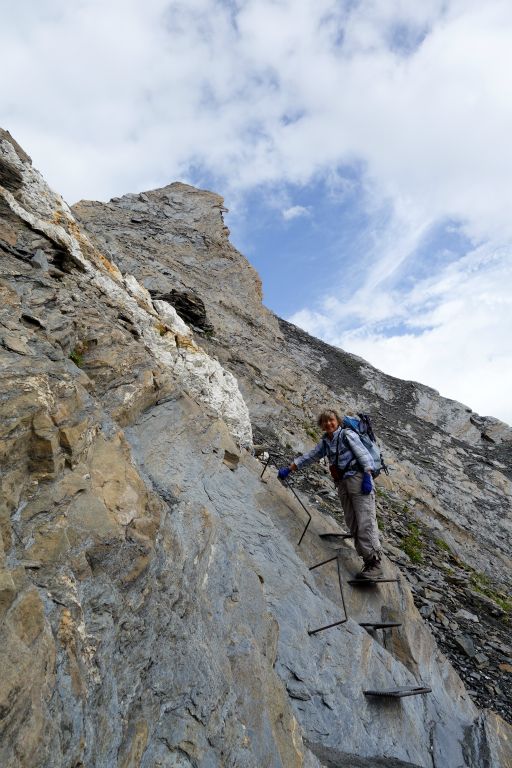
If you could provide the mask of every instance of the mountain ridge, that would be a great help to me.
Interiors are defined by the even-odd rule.
[[[262,307],[260,278],[229,242],[220,197],[179,184],[102,203],[82,202],[70,209],[46,184],[5,132],[0,134],[1,277],[2,485],[0,572],[0,628],[6,663],[0,702],[1,761],[4,766],[241,767],[391,766],[505,768],[511,757],[511,730],[497,714],[474,707],[489,680],[496,708],[508,717],[507,694],[499,688],[499,664],[507,666],[505,611],[497,591],[471,581],[478,565],[508,582],[509,478],[499,463],[509,450],[509,427],[478,419],[428,392],[404,384],[405,393],[365,363],[309,337]],[[336,402],[342,410],[374,410],[383,444],[395,467],[392,483],[383,479],[379,499],[385,530],[386,573],[399,580],[368,594],[346,591],[347,623],[313,637],[306,630],[339,619],[341,606],[336,571],[309,568],[333,553],[317,534],[340,531],[328,476],[320,465],[303,474],[299,491],[313,518],[300,547],[296,546],[306,523],[303,509],[251,453],[253,431],[277,457],[311,446],[319,404]],[[467,658],[468,675],[482,676],[471,694],[437,645],[445,631],[475,652]],[[363,689],[428,683],[433,693],[387,705],[369,701]],[[424,563],[417,569],[404,544],[412,514],[426,525]],[[345,543],[336,557],[344,585],[355,567],[355,552]],[[483,535],[472,521],[482,504],[493,513],[497,532]],[[456,613],[450,602],[459,596],[478,602],[478,622]],[[390,620],[399,615],[403,626],[380,634],[367,632],[358,622]],[[403,401],[411,408],[389,428],[379,409],[403,412]],[[447,552],[426,538],[431,530],[451,537]],[[448,451],[449,467],[431,465],[434,449]],[[454,424],[456,439],[421,416]],[[432,578],[438,578],[447,599],[436,598]],[[337,374],[332,382],[324,382],[326,368]],[[475,462],[471,476],[465,472],[466,460]]]

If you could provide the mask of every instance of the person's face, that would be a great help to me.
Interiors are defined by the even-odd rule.
[[[339,425],[337,420],[334,416],[330,416],[325,418],[323,422],[323,427],[326,433],[330,436],[335,432]]]

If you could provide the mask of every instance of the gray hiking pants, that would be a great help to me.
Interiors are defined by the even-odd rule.
[[[361,493],[361,485],[363,478],[363,473],[359,472],[354,475],[344,478],[338,485],[338,493],[342,506],[347,527],[354,538],[354,542],[357,553],[367,562],[372,560],[374,556],[381,557],[381,551],[376,517],[375,496],[375,488],[372,480],[373,491],[366,495]]]

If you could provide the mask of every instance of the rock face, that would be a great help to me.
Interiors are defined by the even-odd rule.
[[[72,210],[48,188],[24,152],[5,131],[0,132],[0,338],[2,491],[0,513],[0,631],[3,663],[0,691],[0,764],[6,768],[83,767],[316,768],[323,766],[415,766],[423,768],[506,768],[512,761],[511,728],[494,713],[478,710],[414,603],[435,602],[435,588],[414,579],[414,565],[406,555],[402,575],[391,560],[400,561],[398,522],[405,530],[410,520],[390,514],[395,503],[444,536],[452,557],[505,582],[509,579],[510,489],[507,460],[512,432],[494,419],[483,419],[421,386],[390,379],[359,360],[307,336],[262,308],[259,277],[229,243],[220,197],[179,184],[105,203],[81,203]],[[394,467],[393,488],[382,484],[381,509],[390,524],[386,573],[397,580],[364,593],[345,584],[358,561],[349,542],[335,550],[317,534],[340,531],[329,507],[330,486],[320,466],[303,477],[303,499],[313,498],[311,526],[298,547],[307,517],[298,501],[252,456],[253,432],[278,454],[298,452],[311,443],[314,412],[326,402],[338,402],[343,410],[371,410]],[[433,693],[392,701],[364,696],[364,690],[427,684]],[[335,561],[311,572],[308,567],[336,555],[349,619],[339,626],[311,636],[307,631],[344,617]],[[368,632],[358,622],[397,620],[401,628]],[[462,606],[458,620],[478,627],[483,611]],[[487,589],[474,592],[499,607]]]
[[[265,443],[276,439],[293,453],[311,444],[311,434],[316,428],[316,413],[327,403],[336,403],[342,412],[371,412],[388,463],[392,465],[393,485],[434,525],[446,530],[450,544],[473,567],[510,584],[512,531],[512,472],[511,467],[512,429],[496,419],[480,417],[462,404],[442,398],[429,387],[384,375],[360,359],[321,342],[276,317],[262,306],[260,280],[243,257],[231,246],[221,217],[223,201],[216,195],[175,183],[163,189],[116,199],[107,204],[83,202],[74,207],[75,214],[109,257],[125,272],[133,273],[152,295],[171,295],[173,290],[184,291],[200,300],[209,322],[214,326],[213,339],[206,333],[203,343],[237,378],[250,411],[252,423]]]

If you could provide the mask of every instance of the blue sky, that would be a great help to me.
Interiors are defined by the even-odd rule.
[[[0,81],[0,123],[19,140],[50,183],[71,203],[81,198],[101,199],[164,185],[178,178],[224,194],[233,243],[250,259],[262,276],[266,305],[312,333],[361,356],[389,374],[423,382],[483,413],[512,423],[509,383],[512,377],[512,151],[512,7],[509,0],[207,0],[83,0],[23,0],[3,10],[0,46],[11,73]]]
[[[322,178],[301,187],[291,185],[280,188],[258,188],[245,195],[241,212],[236,210],[226,217],[233,243],[246,255],[257,269],[263,281],[264,303],[282,317],[288,317],[300,307],[307,306],[313,296],[322,296],[331,288],[333,277],[340,281],[338,292],[341,299],[353,283],[360,279],[364,270],[364,255],[367,245],[367,217],[359,202],[358,184],[351,169],[346,169],[347,177],[355,185],[342,194],[333,192]]]

